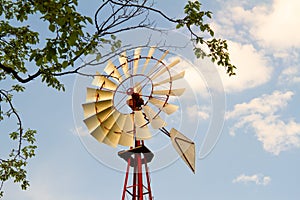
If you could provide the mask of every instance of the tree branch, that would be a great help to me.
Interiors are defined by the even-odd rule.
[[[23,130],[21,118],[13,105],[11,97],[11,93],[13,90],[18,91],[18,89],[14,88],[7,91],[0,88],[0,93],[3,97],[2,102],[4,101],[8,103],[10,109],[5,113],[9,118],[12,113],[17,119],[17,125],[18,127],[16,131],[9,134],[10,138],[14,141],[17,141],[18,144],[16,148],[12,148],[8,158],[4,159],[0,159],[0,199],[3,195],[3,188],[4,182],[10,179],[14,179],[14,182],[20,182],[22,190],[25,190],[29,186],[29,182],[26,178],[26,172],[25,168],[27,164],[27,159],[35,155],[35,151],[36,147],[34,144],[35,140],[34,134],[37,132],[29,129],[26,131]]]
[[[14,158],[15,159],[19,156],[21,156],[21,152],[23,136],[23,130],[21,118],[17,112],[14,106],[13,105],[11,100],[8,95],[9,91],[1,90],[0,89],[0,94],[4,96],[4,97],[8,103],[10,107],[10,109],[15,116],[16,116],[17,120],[18,129],[17,129],[19,132],[19,137],[18,144],[17,153]]]
[[[28,78],[23,78],[18,75],[18,72],[9,67],[6,66],[1,63],[0,64],[0,69],[1,69],[5,72],[12,75],[13,77],[14,78],[18,80],[19,82],[24,83],[30,82],[30,81],[34,79],[40,75],[41,75],[41,71],[39,69],[37,72],[32,75],[28,75]]]
[[[141,8],[151,11],[160,15],[164,18],[171,22],[176,23],[180,22],[181,19],[174,19],[169,17],[161,11],[159,10],[148,6],[136,4],[128,4],[126,5],[119,2],[114,1],[112,0],[108,0],[111,2],[116,5],[127,7],[134,7]],[[130,2],[130,0],[125,1],[128,2]]]

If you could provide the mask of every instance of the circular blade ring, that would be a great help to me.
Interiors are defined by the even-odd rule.
[[[107,75],[103,75],[97,72],[92,83],[99,88],[97,89],[90,88],[87,100],[95,99],[95,102],[88,102],[95,104],[84,104],[83,108],[86,116],[85,122],[91,133],[98,141],[114,147],[118,145],[130,146],[134,145],[134,140],[139,140],[150,139],[151,135],[149,125],[156,129],[164,127],[167,123],[162,120],[159,115],[162,111],[167,114],[171,114],[177,110],[178,106],[168,103],[170,96],[179,96],[184,92],[184,88],[173,89],[173,81],[183,78],[184,72],[171,76],[171,69],[181,60],[177,59],[166,65],[163,59],[170,53],[166,50],[158,60],[153,56],[156,48],[152,46],[148,52],[147,56],[143,56],[143,52],[141,48],[135,48],[133,56],[129,56],[125,51],[119,57],[119,65],[115,65],[109,60],[104,70]],[[107,100],[111,100],[112,104],[110,112],[106,113],[103,112],[99,113],[99,108]],[[100,99],[94,96],[94,95],[101,95]],[[93,105],[96,110],[93,112]],[[90,118],[90,113],[94,115]]]

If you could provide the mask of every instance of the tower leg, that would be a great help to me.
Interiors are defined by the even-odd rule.
[[[132,196],[132,200],[138,200],[137,198],[137,194],[136,189],[138,184],[137,183],[137,178],[136,180],[137,174],[137,170],[135,162],[136,164],[135,160],[134,162],[133,177],[132,194],[133,194]]]
[[[150,183],[151,182],[150,179],[149,171],[147,170],[149,170],[146,162],[146,160],[144,157],[145,163],[145,167],[146,175],[147,183],[147,187],[149,194],[149,200],[152,200],[152,193]]]
[[[131,162],[130,158],[128,158],[127,163],[127,168],[125,178],[123,190],[122,196],[122,200],[125,200],[127,188],[128,178],[130,166],[130,162]]]
[[[137,154],[139,155],[135,155],[137,156],[137,160],[138,176],[138,192],[139,200],[143,200],[143,187],[144,187],[143,183],[142,170],[142,166],[141,155]]]

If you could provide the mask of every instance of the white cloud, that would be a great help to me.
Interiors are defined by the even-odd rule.
[[[192,119],[196,117],[197,118],[204,119],[202,120],[207,120],[210,116],[210,111],[208,110],[210,110],[208,106],[204,106],[195,105],[188,107],[187,106],[187,111],[190,118]]]
[[[263,4],[255,6],[250,9],[246,9],[241,6],[227,6],[227,8],[218,14],[219,22],[223,28],[227,26],[226,33],[231,35],[233,37],[241,39],[245,36],[250,33],[252,37],[262,45],[274,48],[278,48],[283,49],[294,47],[300,47],[300,20],[299,22],[300,14],[300,1],[296,0],[273,0],[272,5]]]
[[[289,150],[293,148],[300,148],[300,124],[291,119],[287,121],[282,121],[281,116],[276,113],[288,105],[288,101],[293,97],[293,92],[289,91],[284,93],[282,92],[276,91],[269,95],[262,95],[261,97],[253,99],[249,102],[235,105],[234,109],[226,114],[226,119],[235,119],[236,121],[232,128],[230,130],[230,135],[235,135],[238,129],[245,129],[249,127],[253,129],[255,133],[258,140],[263,143],[263,147],[266,151],[278,156],[282,151]]]
[[[253,88],[263,84],[269,81],[271,77],[272,72],[272,68],[268,66],[268,62],[262,53],[258,52],[251,44],[247,44],[243,45],[232,41],[228,41],[229,45],[229,50],[231,58],[232,63],[238,66],[236,70],[237,75],[229,77],[224,71],[224,70],[218,67],[219,72],[226,92],[237,92],[242,91],[246,89]]]
[[[255,174],[250,176],[244,175],[246,174],[241,174],[232,181],[234,183],[245,183],[243,184],[251,183],[251,182],[256,184],[257,185],[262,185],[266,186],[267,185],[271,182],[271,178],[269,176],[265,176],[262,174]]]
[[[185,78],[195,91],[200,94],[204,97],[208,97],[209,93],[207,89],[216,91],[237,92],[256,87],[261,85],[267,82],[271,79],[272,71],[272,67],[270,67],[267,59],[263,53],[258,51],[252,44],[242,44],[228,40],[228,42],[230,57],[232,63],[237,66],[236,73],[238,75],[229,77],[224,67],[218,66],[209,59],[199,60],[201,59],[194,60],[192,66],[190,63],[183,61],[177,65],[182,69],[186,69]]]
[[[228,113],[227,113],[226,117],[229,118],[237,117],[242,115],[246,115],[250,113],[253,114],[261,114],[268,115],[273,114],[279,110],[287,106],[287,101],[291,99],[294,93],[290,91],[283,93],[279,91],[274,91],[273,94],[269,95],[265,94],[260,97],[252,99],[249,103],[246,103],[238,104],[234,106],[234,110]]]
[[[257,27],[253,26],[255,27],[250,32],[264,43],[269,46],[280,48],[300,47],[300,40],[299,36],[300,32],[300,20],[299,22],[300,15],[299,11],[300,9],[300,1],[296,0],[274,0],[272,5],[271,12],[269,12],[267,7],[262,8],[257,11],[253,10],[250,17],[254,17],[257,16],[255,21],[254,21],[253,25],[257,24]],[[265,13],[260,11],[265,10]]]
[[[279,77],[279,84],[284,84],[284,85],[288,84],[292,84],[299,83],[300,81],[300,72],[298,67],[289,67],[285,69],[281,72],[281,73]]]

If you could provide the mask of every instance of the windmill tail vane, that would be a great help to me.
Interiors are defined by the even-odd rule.
[[[177,130],[173,128],[169,131],[166,129],[167,123],[161,116],[162,113],[170,115],[177,111],[178,106],[168,102],[171,96],[181,96],[184,92],[186,88],[173,88],[173,82],[182,79],[185,74],[184,70],[176,74],[172,74],[172,68],[180,62],[180,59],[176,59],[168,65],[164,63],[164,59],[168,55],[169,51],[165,51],[159,59],[154,58],[155,47],[149,48],[147,56],[141,56],[142,49],[137,47],[131,60],[124,51],[118,58],[119,64],[115,65],[111,60],[108,61],[103,74],[97,72],[92,82],[93,87],[88,87],[86,91],[86,102],[82,105],[84,113],[84,122],[90,133],[98,142],[114,147],[119,145],[129,147],[129,149],[121,151],[118,154],[127,164],[124,184],[122,196],[122,200],[128,195],[134,200],[153,199],[150,181],[150,176],[148,164],[153,160],[154,155],[149,148],[146,147],[145,141],[152,138],[151,128],[159,130],[170,138],[173,147],[190,169],[195,172],[195,143]],[[132,171],[132,185],[129,185],[130,171]],[[140,61],[144,61],[142,65]]]

